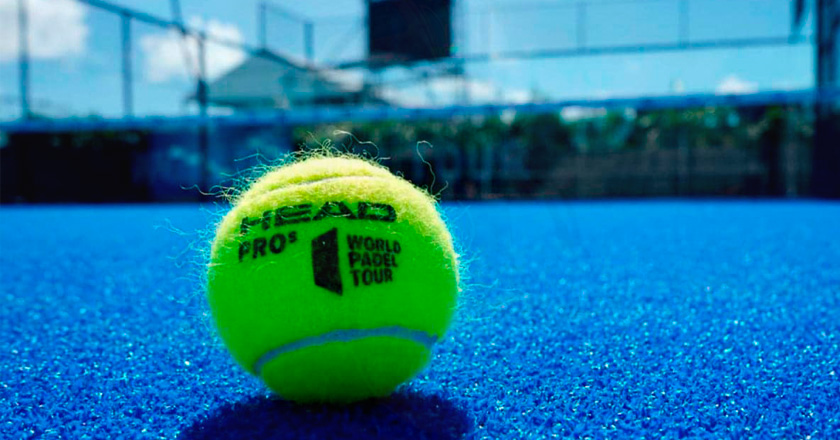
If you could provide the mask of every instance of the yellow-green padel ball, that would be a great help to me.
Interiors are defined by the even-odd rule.
[[[302,402],[347,402],[388,395],[399,385],[414,376],[429,362],[431,348],[445,333],[455,310],[459,286],[458,263],[452,239],[432,197],[381,166],[355,157],[312,157],[269,171],[238,198],[218,227],[212,247],[208,276],[208,301],[221,336],[235,360],[284,399]]]

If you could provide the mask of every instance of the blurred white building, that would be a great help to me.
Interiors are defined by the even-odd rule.
[[[386,104],[377,89],[364,84],[361,77],[347,72],[319,68],[306,63],[281,56],[267,53],[249,57],[241,64],[208,84],[208,100],[211,105],[243,110],[300,108],[319,106],[331,106],[377,104]],[[194,100],[196,95],[191,95],[189,99]]]

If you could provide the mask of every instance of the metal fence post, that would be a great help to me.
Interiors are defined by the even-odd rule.
[[[209,153],[209,131],[208,108],[208,87],[206,78],[207,72],[206,67],[206,35],[204,31],[200,31],[197,36],[198,52],[198,60],[199,68],[197,84],[197,99],[199,106],[199,113],[200,121],[198,127],[198,146],[201,163],[200,170],[200,183],[203,190],[208,192],[209,188],[209,164],[210,160]]]
[[[27,0],[18,0],[18,13],[19,55],[20,88],[21,114],[22,119],[29,119],[31,116],[29,97],[30,83],[29,69],[28,20]]]
[[[132,54],[131,27],[131,16],[125,13],[121,14],[122,25],[121,29],[122,45],[122,85],[124,116],[129,117],[133,116],[133,89]]]

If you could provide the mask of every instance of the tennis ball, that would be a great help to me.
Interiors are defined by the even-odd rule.
[[[277,168],[256,181],[238,199],[218,227],[212,247],[208,276],[208,300],[219,333],[235,360],[284,399],[302,402],[346,402],[389,395],[396,387],[414,376],[427,364],[434,344],[446,331],[455,310],[459,286],[458,263],[452,240],[431,196],[378,165],[357,158],[319,156]]]

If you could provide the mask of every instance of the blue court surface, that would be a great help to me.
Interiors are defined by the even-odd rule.
[[[839,438],[840,429],[840,204],[815,201],[739,201],[526,202],[443,205],[468,267],[457,319],[435,351],[430,367],[389,398],[344,407],[299,406],[280,401],[234,363],[219,340],[208,313],[200,275],[210,227],[224,207],[188,205],[24,207],[0,207],[0,438],[354,439],[551,438]]]

